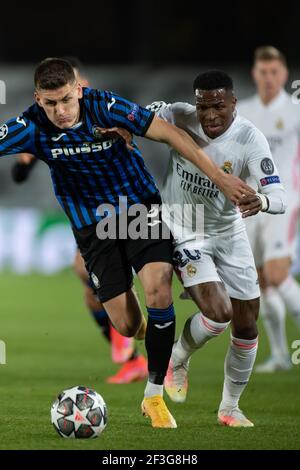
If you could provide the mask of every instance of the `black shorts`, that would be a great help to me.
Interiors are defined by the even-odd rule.
[[[85,262],[86,267],[93,285],[101,302],[105,302],[129,290],[132,286],[133,278],[132,267],[137,274],[146,264],[153,262],[164,262],[172,264],[172,255],[173,249],[171,236],[167,239],[162,239],[161,232],[159,238],[135,239],[128,238],[124,239],[99,239],[96,232],[97,224],[93,224],[79,229],[73,227],[73,231],[78,247]],[[133,219],[128,217],[128,223]]]

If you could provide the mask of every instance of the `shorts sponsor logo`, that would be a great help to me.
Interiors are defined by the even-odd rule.
[[[280,179],[279,176],[275,175],[274,176],[270,176],[260,179],[260,182],[262,186],[267,186],[265,185],[280,183]]]
[[[98,278],[92,271],[91,275],[91,279],[96,289],[99,289],[100,287],[100,283]]]
[[[261,169],[263,173],[267,175],[271,175],[274,171],[274,165],[271,159],[269,158],[264,158],[261,162]]]
[[[192,264],[188,264],[186,270],[187,268],[187,274],[189,277],[193,277],[195,276],[197,272],[197,268],[193,265]]]
[[[8,126],[5,124],[3,124],[0,128],[0,140],[4,139],[7,136],[8,132]]]

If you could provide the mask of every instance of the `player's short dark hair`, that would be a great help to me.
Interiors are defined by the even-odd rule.
[[[233,90],[233,81],[231,77],[226,73],[222,71],[216,70],[211,70],[198,75],[195,79],[193,85],[194,93],[196,89],[205,90],[223,89],[228,90]]]
[[[75,82],[75,76],[73,68],[69,61],[59,58],[48,58],[39,63],[39,64],[36,68],[34,76],[34,82],[37,89],[53,90],[61,87],[66,85],[66,84]]]
[[[268,61],[277,60],[281,62],[284,66],[287,66],[287,62],[286,58],[282,52],[278,49],[273,46],[261,46],[257,48],[256,48],[254,52],[254,62],[259,61]]]

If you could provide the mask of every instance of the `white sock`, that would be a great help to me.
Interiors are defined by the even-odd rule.
[[[163,385],[159,385],[151,383],[148,379],[144,393],[144,396],[147,398],[157,395],[163,396]]]
[[[263,320],[265,329],[270,343],[271,355],[275,358],[281,359],[288,355],[288,349],[285,325],[285,305],[277,289],[272,287],[269,287],[261,293],[261,316]]]
[[[290,275],[277,287],[277,289],[290,313],[292,314],[300,329],[300,286],[296,280]]]
[[[200,348],[208,341],[212,338],[219,336],[227,327],[231,322],[222,323],[218,323],[212,320],[200,313],[196,313],[187,320],[182,333],[173,349],[172,355],[172,359],[185,362],[191,355],[194,351]]]
[[[220,409],[229,408],[231,409],[237,407],[240,397],[248,382],[254,365],[257,351],[258,338],[251,340],[240,339],[232,336],[231,341],[226,357],[224,367],[224,374],[225,374],[222,398]]]

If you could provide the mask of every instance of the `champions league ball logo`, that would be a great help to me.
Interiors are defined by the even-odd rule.
[[[262,170],[264,174],[268,175],[272,175],[273,172],[274,174],[274,166],[272,160],[269,158],[264,158],[261,162],[261,170]]]

